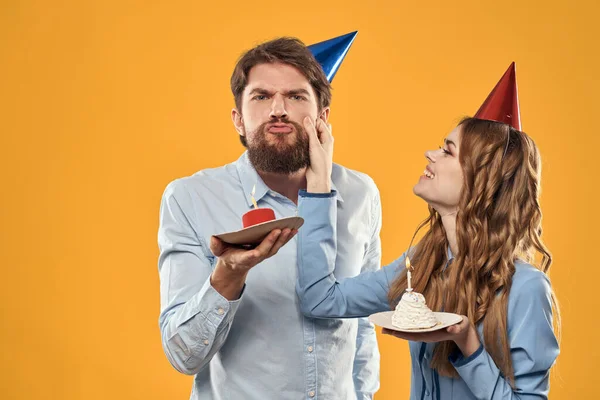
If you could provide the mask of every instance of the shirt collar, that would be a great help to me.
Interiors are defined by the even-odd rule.
[[[447,261],[443,269],[444,272],[452,263],[454,258],[454,256],[449,245],[447,247]]]
[[[336,191],[336,195],[337,201],[342,202],[344,201],[341,194],[337,188],[337,187],[333,181],[332,179],[331,181],[331,188]]]
[[[264,182],[250,161],[248,156],[248,152],[246,150],[238,159],[235,163],[247,203],[249,207],[253,206],[251,195],[253,186],[256,184],[254,198],[257,202],[261,199],[268,193],[270,189]],[[343,203],[343,199],[334,182],[331,180],[331,188],[337,192],[337,200]]]
[[[447,247],[447,259],[449,263],[454,259],[454,256],[449,245]]]

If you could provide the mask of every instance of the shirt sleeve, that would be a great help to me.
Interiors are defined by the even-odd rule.
[[[219,294],[210,284],[213,257],[202,240],[193,228],[192,222],[194,215],[191,199],[182,181],[173,181],[166,189],[161,200],[158,239],[160,253],[158,266],[160,281],[161,310],[159,320],[163,349],[169,361],[179,372],[190,375],[196,374],[208,364],[214,355],[224,343],[240,301],[229,301]]]
[[[371,400],[379,388],[380,384],[380,355],[377,342],[375,327],[366,317],[358,318],[358,325],[355,356],[353,367],[353,377],[357,398],[357,400]],[[372,201],[371,212],[371,240],[364,258],[364,263],[361,269],[361,273],[372,272],[379,270],[381,266],[381,244],[380,235],[382,214],[379,191],[375,187],[375,194]]]
[[[547,276],[537,270],[533,277],[528,279],[513,292],[514,298],[509,298],[508,321],[508,336],[513,364],[515,384],[513,389],[497,367],[483,345],[473,354],[465,359],[459,351],[449,358],[451,362],[476,398],[482,400],[519,399],[547,399],[549,391],[549,372],[559,353],[559,346],[553,329],[552,316],[551,289]]]
[[[337,248],[336,237],[337,210],[336,191],[326,194],[315,194],[300,190],[298,213],[306,221],[298,233],[298,279],[296,287],[302,313],[308,317],[321,318],[338,318],[365,317],[377,312],[391,310],[387,298],[390,284],[400,271],[399,266],[403,257],[376,271],[366,272],[354,277],[338,282],[333,274],[335,266]]]

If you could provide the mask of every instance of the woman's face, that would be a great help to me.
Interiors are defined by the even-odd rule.
[[[463,183],[463,173],[462,168],[459,162],[460,140],[460,126],[452,131],[444,141],[444,145],[439,150],[430,150],[425,153],[425,156],[428,161],[426,168],[418,183],[414,186],[413,191],[415,194],[423,199],[437,211],[441,216],[456,211],[458,206]]]

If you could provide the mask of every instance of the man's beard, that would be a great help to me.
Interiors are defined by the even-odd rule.
[[[289,174],[310,166],[310,162],[309,143],[307,133],[301,125],[295,122],[285,119],[280,119],[267,122],[260,125],[253,134],[253,138],[252,143],[248,142],[247,148],[250,161],[257,170],[270,173]],[[288,138],[284,138],[281,143],[270,143],[267,139],[267,125],[276,123],[284,123],[292,125],[295,131],[295,143],[289,144],[287,142]],[[293,132],[279,135],[294,135]]]

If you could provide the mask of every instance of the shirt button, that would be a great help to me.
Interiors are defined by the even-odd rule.
[[[309,353],[312,353],[313,351],[313,347],[312,346],[308,346],[308,349],[307,349]]]
[[[315,392],[314,391],[310,391],[308,394],[310,398],[311,396],[311,398],[315,396]]]
[[[218,310],[218,314],[221,315],[225,314],[224,313],[224,309],[223,308],[219,308]]]
[[[207,340],[205,340],[203,341],[204,345],[208,345],[209,343],[209,341]]]

